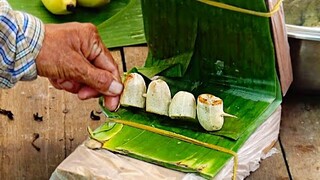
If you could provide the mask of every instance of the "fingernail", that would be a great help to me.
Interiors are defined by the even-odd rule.
[[[123,89],[123,85],[115,80],[113,80],[109,88],[109,92],[116,95],[121,93]]]
[[[69,90],[73,88],[73,84],[71,82],[67,81],[64,82],[60,84],[64,89],[68,89]]]
[[[120,104],[119,102],[115,110],[114,111],[114,112],[118,111],[119,107],[120,109]]]
[[[98,49],[99,48],[97,44],[94,44],[92,48],[92,52],[94,52],[95,53]]]
[[[87,99],[88,96],[86,92],[79,92],[78,95],[79,99],[83,100]]]
[[[101,53],[101,49],[97,43],[96,42],[93,46],[91,51],[90,54],[89,58],[91,59],[95,58]]]

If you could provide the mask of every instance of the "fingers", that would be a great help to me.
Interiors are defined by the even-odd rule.
[[[71,80],[66,80],[58,79],[57,82],[60,87],[65,90],[72,93],[78,93],[79,89],[80,91],[81,85],[81,84],[75,81]]]
[[[79,99],[86,99],[103,95],[105,96],[106,106],[111,110],[116,108],[119,103],[119,96],[121,93],[123,88],[117,63],[116,63],[108,50],[103,44],[95,26],[91,24],[79,23],[67,23],[65,24],[59,24],[45,25],[46,29],[45,38],[41,50],[36,59],[36,63],[38,75],[48,77],[51,83],[55,88],[65,90],[72,93],[78,93]]]
[[[122,92],[123,86],[120,82],[121,80],[119,71],[118,66],[115,62],[111,54],[107,48],[103,44],[99,36],[95,35],[93,39],[95,39],[88,48],[92,50],[88,53],[87,58],[93,65],[99,69],[107,71],[112,76],[112,80],[106,93],[105,89],[98,88],[100,87],[96,88],[92,85],[88,85],[92,87],[85,86],[79,91],[78,96],[81,99],[86,99],[100,96],[100,92],[105,95],[104,98],[104,103],[105,107],[112,111],[116,110],[119,106],[120,94]],[[100,75],[97,77],[93,77],[93,79],[98,78],[98,81],[92,81],[98,84],[103,84],[98,82],[104,82],[106,77]],[[109,84],[109,81],[105,84]],[[118,96],[112,96],[116,94]]]
[[[84,37],[80,38],[81,42],[82,40],[80,49],[84,57],[94,65],[99,68],[106,70],[112,73],[117,80],[120,81],[120,76],[117,63],[114,60],[108,49],[105,47],[98,33],[98,31],[96,27],[92,24],[88,23],[84,23],[83,25],[82,23],[84,31],[79,32],[81,37],[82,36]]]
[[[82,55],[75,52],[70,52],[70,59],[74,59],[74,62],[66,63],[64,67],[60,68],[59,74],[61,74],[60,77],[53,77],[57,79],[62,79],[71,80],[78,83],[89,86],[104,95],[116,96],[121,94],[123,87],[122,83],[119,82],[111,72],[98,68],[88,62]],[[70,88],[65,88],[68,89],[70,92]],[[68,85],[68,83],[65,84]],[[73,84],[76,85],[78,84]],[[77,89],[78,91],[78,86]]]
[[[92,49],[89,52],[89,54],[87,58],[89,61],[93,60],[102,52],[103,48],[101,46],[102,43],[98,41],[100,41],[98,38],[97,41],[94,41],[90,44],[92,44],[90,49]]]
[[[96,37],[97,39],[93,44],[91,48],[91,51],[87,59],[95,66],[101,69],[107,70],[107,71],[111,72],[118,81],[121,82],[120,74],[119,71],[117,63],[114,60],[111,54],[108,49],[104,46],[100,38],[98,37]]]
[[[119,108],[120,104],[119,105],[120,97],[121,96],[112,96],[114,97],[108,96],[104,96],[104,103],[105,107],[109,109],[111,111],[115,111]]]
[[[114,79],[114,75],[108,71],[102,70],[94,67],[90,67],[87,74],[86,75],[81,77],[83,79],[79,80],[81,81],[85,84],[96,90],[104,95],[115,96],[120,95],[123,89],[123,85],[115,78]]]
[[[98,32],[97,27],[90,23],[82,23],[81,25],[81,29],[79,29],[78,33],[80,42],[81,40],[80,46],[80,50],[84,57],[89,60],[93,60],[99,54],[102,49],[100,43],[101,41]]]
[[[78,98],[82,100],[90,99],[91,98],[95,98],[101,96],[101,93],[96,90],[92,88],[87,86],[83,86],[79,91],[78,94]]]
[[[85,100],[91,98],[95,98],[101,96],[101,93],[91,88],[86,86],[87,87],[82,87],[80,91],[78,93],[78,98],[82,100]],[[104,103],[105,107],[109,109],[110,111],[114,111],[118,109],[120,104],[119,105],[120,96],[104,96]]]
[[[120,74],[119,71],[117,63],[114,60],[111,54],[107,49],[108,48],[102,47],[103,49],[97,57],[93,60],[93,64],[97,67],[108,71],[111,72],[118,81],[121,82]]]
[[[63,89],[57,82],[57,79],[53,79],[49,78],[50,83],[51,83],[55,88],[60,90]]]
[[[122,87],[120,75],[118,68],[118,66],[115,62],[112,56],[108,50],[103,44],[99,36],[96,28],[91,24],[86,24],[87,29],[92,33],[91,36],[90,41],[85,41],[81,44],[81,48],[82,53],[86,60],[90,61],[94,66],[94,67],[89,70],[87,76],[83,79],[85,83],[92,88],[105,95],[117,95],[122,92]],[[85,95],[91,96],[90,94],[82,93],[81,92],[81,96],[87,94]],[[83,92],[88,92],[87,90]],[[93,91],[88,91],[91,92]]]
[[[49,80],[53,86],[57,89],[62,90],[62,89],[67,91],[71,93],[78,93],[81,87],[81,84],[71,80],[55,79],[49,79]]]

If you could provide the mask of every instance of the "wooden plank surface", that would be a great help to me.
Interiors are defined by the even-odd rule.
[[[273,31],[273,38],[275,47],[277,63],[277,67],[279,75],[283,96],[286,94],[293,80],[292,63],[291,65],[290,50],[287,35],[285,23],[284,11],[282,7],[281,5],[281,7],[271,18],[271,23]],[[276,4],[279,0],[268,0],[269,9],[272,10]]]
[[[320,95],[315,95],[289,94],[284,100],[282,120],[280,135],[281,142],[284,149],[289,168],[293,179],[297,179],[310,180],[319,179],[320,173],[320,139],[319,141],[320,133]]]
[[[1,154],[0,169],[0,179],[47,179],[49,174],[55,169],[56,165],[62,161],[65,157],[64,149],[65,147],[63,142],[64,134],[63,116],[59,113],[62,105],[58,100],[62,98],[62,94],[53,89],[49,85],[47,80],[43,78],[40,78],[36,80],[38,81],[18,83],[13,89],[7,90],[1,90],[0,100],[1,108],[4,109],[11,110],[14,115],[14,120],[9,120],[4,116],[0,116],[0,126],[1,132],[0,137],[0,150]],[[40,116],[43,116],[43,122],[38,122],[33,119],[33,113],[39,113]],[[32,142],[34,138],[35,132],[40,136],[34,143],[39,150],[32,146]]]
[[[124,50],[124,58],[125,60],[126,68],[128,71],[134,67],[142,67],[144,64],[147,57],[148,52],[148,48],[145,46],[137,46],[133,47],[125,47]]]

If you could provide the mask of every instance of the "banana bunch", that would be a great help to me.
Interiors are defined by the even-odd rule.
[[[84,7],[94,8],[101,7],[109,3],[111,1],[109,0],[77,0],[78,5]]]
[[[49,11],[53,14],[59,15],[63,15],[70,14],[74,11],[77,5],[84,7],[92,8],[96,8],[101,7],[109,3],[111,1],[109,0],[41,0],[43,4],[46,8]]]

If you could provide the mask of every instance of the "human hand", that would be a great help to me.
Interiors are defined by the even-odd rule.
[[[118,107],[120,95],[122,91],[123,87],[117,65],[108,50],[103,44],[94,25],[87,23],[66,23],[64,24],[49,24],[45,25],[45,35],[42,47],[36,59],[37,73],[41,76],[47,77],[55,88],[59,89],[63,89],[69,92],[78,94],[79,99],[87,99],[104,95],[105,105],[111,112]]]

